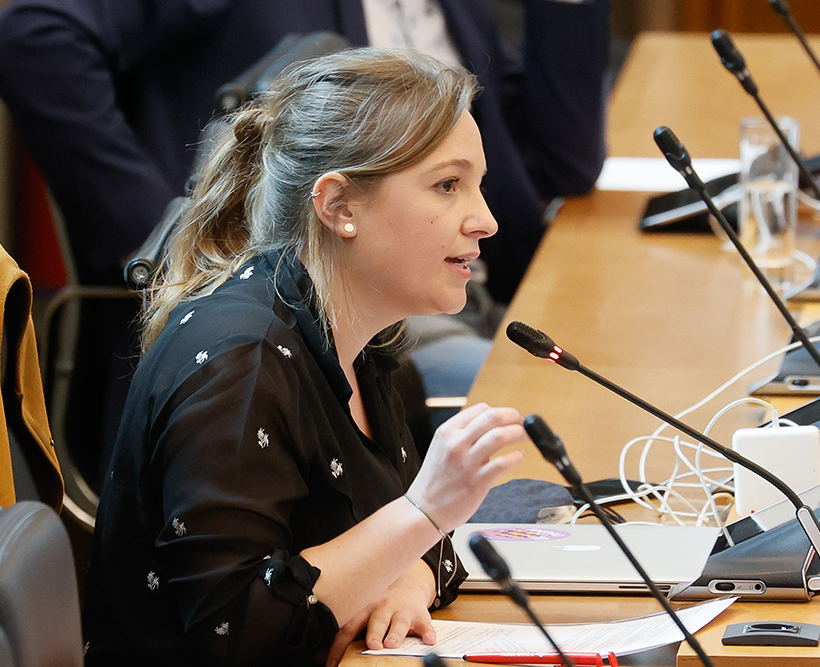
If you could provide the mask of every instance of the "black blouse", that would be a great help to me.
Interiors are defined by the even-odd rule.
[[[352,419],[348,404],[352,391],[310,305],[310,280],[300,263],[273,253],[253,258],[210,295],[180,304],[135,373],[97,516],[94,549],[84,605],[84,631],[88,644],[87,665],[288,665],[309,663],[316,652],[328,646],[339,628],[330,610],[311,594],[320,572],[298,555],[303,549],[332,539],[406,491],[421,464],[404,421],[403,405],[390,383],[391,358],[368,350],[357,360],[356,371],[373,438],[363,435]],[[438,582],[437,607],[451,602],[466,574],[447,540],[424,555]]]

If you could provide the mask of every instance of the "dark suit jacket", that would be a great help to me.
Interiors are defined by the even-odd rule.
[[[262,57],[286,34],[333,29],[355,45],[364,45],[367,38],[361,0],[12,0],[0,17],[0,96],[7,103],[19,132],[43,172],[65,216],[81,279],[87,282],[120,282],[120,262],[141,244],[189,175],[198,134],[214,112],[214,92]],[[501,227],[498,234],[481,245],[490,270],[489,287],[498,300],[509,301],[543,232],[542,214],[545,203],[555,196],[583,193],[594,184],[604,157],[603,79],[608,50],[608,0],[579,5],[543,0],[526,0],[526,35],[522,65],[501,48],[493,18],[483,0],[440,0],[452,35],[466,66],[477,74],[484,89],[473,110],[483,135],[489,168],[485,182],[489,203]]]

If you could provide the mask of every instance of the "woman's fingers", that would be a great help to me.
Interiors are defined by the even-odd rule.
[[[512,408],[486,408],[478,411],[464,424],[456,438],[453,454],[465,456],[464,463],[469,466],[482,466],[503,448],[507,446],[527,439],[527,434],[523,427],[523,418],[518,411]]]
[[[410,496],[447,532],[469,519],[497,477],[512,468],[523,460],[523,452],[499,453],[506,446],[526,440],[527,436],[523,426],[523,416],[514,408],[492,408],[484,403],[469,407],[443,424],[438,430],[419,472],[410,489]]]
[[[455,415],[446,421],[445,424],[456,428],[462,428],[468,424],[474,417],[491,408],[485,403],[478,403],[462,409]]]
[[[390,615],[385,613],[385,609],[377,609],[368,619],[366,635],[365,637],[367,648],[373,650],[378,650],[385,647],[384,643],[390,623]]]
[[[374,613],[369,619],[366,637],[366,646],[372,650],[398,648],[410,632],[420,637],[425,644],[433,644],[436,640],[436,633],[429,616],[426,612],[413,620],[407,611],[401,608],[393,609],[391,614],[386,607],[379,613]]]
[[[494,427],[481,434],[473,443],[466,454],[475,465],[483,465],[505,447],[526,440],[527,435],[522,425],[514,423]]]
[[[426,618],[417,620],[411,627],[411,632],[422,639],[422,642],[428,645],[432,645],[436,643],[437,639],[435,628],[433,627],[432,620],[428,615]]]
[[[519,412],[513,408],[489,408],[484,410],[470,420],[463,428],[464,437],[469,442],[474,444],[480,439],[485,436],[492,433],[495,429],[502,429],[509,426],[520,426],[520,434],[526,437],[526,433],[523,429],[523,418]]]
[[[384,639],[383,643],[385,648],[397,648],[407,635],[411,625],[409,618],[400,611],[396,611],[393,615],[387,632],[383,635]],[[368,627],[368,635],[370,631]]]
[[[524,461],[525,453],[521,450],[516,450],[497,456],[492,459],[484,466],[481,474],[487,481],[491,485],[499,477],[505,473],[510,471]]]
[[[342,627],[339,630],[333,640],[326,659],[326,667],[336,667],[341,661],[349,644],[357,637],[367,622],[369,614],[369,608],[361,612]]]

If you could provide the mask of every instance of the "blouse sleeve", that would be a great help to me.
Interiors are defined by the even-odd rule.
[[[448,605],[454,601],[458,595],[459,587],[466,578],[468,574],[457,555],[449,536],[447,540],[443,539],[423,556],[424,560],[432,570],[436,583],[436,596],[430,610],[431,612]]]
[[[289,520],[294,504],[308,493],[306,464],[300,457],[281,396],[299,392],[285,364],[276,361],[277,350],[268,345],[253,343],[220,353],[189,375],[152,423],[159,433],[149,474],[161,480],[162,512],[165,524],[155,544],[160,577],[165,576],[183,622],[186,634],[199,655],[200,664],[269,664],[272,655],[281,656],[284,664],[309,657],[331,641],[339,628],[331,611],[314,597],[311,590],[320,573],[293,551]]]

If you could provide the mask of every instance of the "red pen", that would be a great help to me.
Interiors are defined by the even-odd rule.
[[[554,652],[544,653],[500,652],[496,653],[464,654],[463,660],[471,662],[490,664],[528,664],[563,665],[559,654]],[[566,657],[575,665],[581,665],[599,667],[603,667],[604,663],[600,653],[565,653]],[[610,652],[607,656],[609,667],[619,667],[615,654]]]

